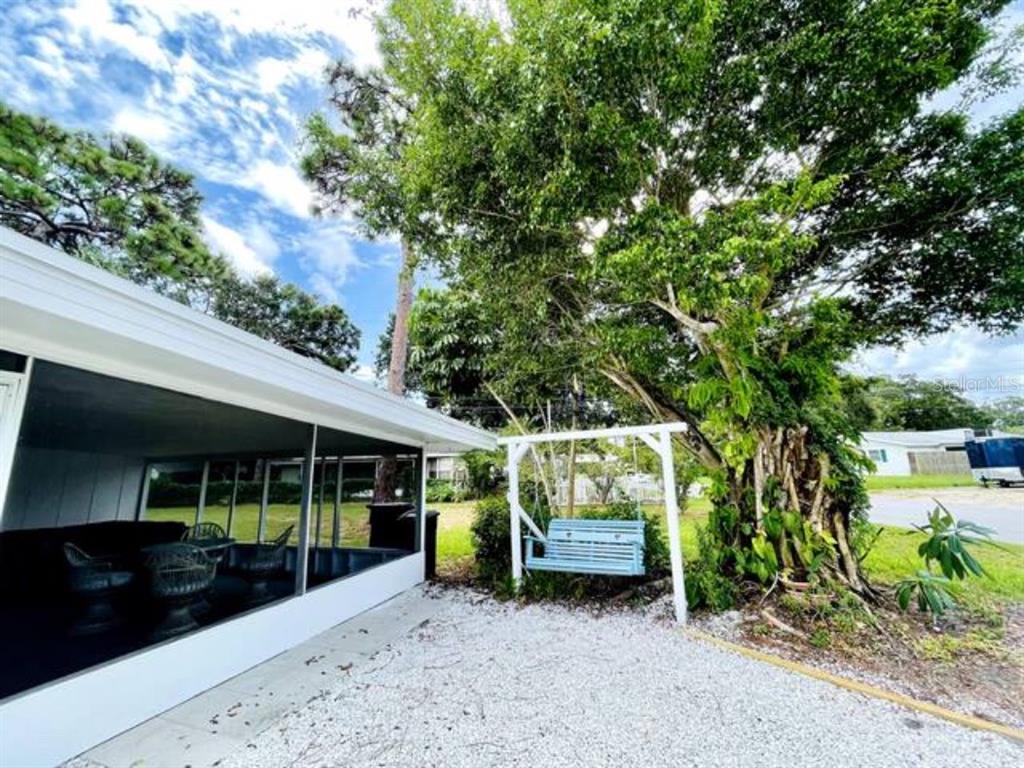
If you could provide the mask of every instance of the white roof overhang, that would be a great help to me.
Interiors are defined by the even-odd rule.
[[[289,351],[0,226],[0,348],[88,370],[301,421],[422,448],[431,453],[495,448],[495,435],[450,418]]]

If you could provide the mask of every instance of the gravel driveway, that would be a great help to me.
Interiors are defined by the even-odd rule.
[[[596,616],[555,607],[500,604],[474,593],[444,590],[432,594],[441,604],[436,616],[380,652],[300,710],[265,731],[220,764],[224,768],[280,768],[284,766],[532,766],[647,766],[786,766],[1012,766],[1024,764],[1024,745],[990,734],[973,731],[704,645],[657,619],[631,612]]]
[[[870,517],[873,522],[909,527],[914,524],[924,524],[937,499],[958,517],[992,528],[996,531],[995,539],[1011,543],[1024,544],[1024,487],[986,489],[979,487],[973,488],[925,489],[919,490],[897,490],[871,493],[871,507]]]

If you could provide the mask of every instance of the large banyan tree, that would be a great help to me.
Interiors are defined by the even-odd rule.
[[[759,0],[508,0],[495,16],[448,0],[393,0],[380,20],[385,75],[411,107],[401,181],[420,218],[441,235],[432,252],[459,290],[474,295],[496,329],[491,372],[528,370],[539,362],[605,385],[658,418],[688,423],[683,445],[713,480],[710,528],[726,575],[741,578],[825,579],[864,595],[871,592],[860,570],[854,530],[864,505],[855,431],[843,416],[836,373],[857,349],[970,323],[995,333],[1012,329],[1024,319],[1024,112],[1020,109],[978,126],[960,109],[938,109],[932,96],[952,88],[965,98],[1014,80],[1005,56],[991,55],[993,20],[1004,3],[981,0],[824,0],[778,3]]]

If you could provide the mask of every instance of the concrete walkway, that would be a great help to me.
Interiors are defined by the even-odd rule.
[[[430,618],[444,606],[439,601],[426,597],[420,588],[409,591],[372,610],[335,627],[286,652],[94,748],[66,764],[67,768],[200,768],[219,765],[227,756],[244,749],[261,733],[290,714],[298,713],[311,701],[344,683],[354,671],[372,662],[374,656]]]

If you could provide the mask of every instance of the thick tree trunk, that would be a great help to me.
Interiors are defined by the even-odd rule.
[[[730,498],[741,512],[741,520],[752,524],[751,535],[741,535],[744,544],[750,544],[755,537],[763,536],[772,544],[780,571],[786,571],[791,579],[802,581],[816,568],[860,595],[870,596],[870,588],[862,573],[850,539],[851,513],[849,508],[829,487],[830,458],[826,453],[815,451],[809,443],[808,427],[760,429],[754,456],[741,474],[735,474],[730,480]],[[767,526],[766,516],[774,511],[798,513],[799,526]],[[824,549],[830,554],[818,565],[813,558]],[[835,545],[828,547],[829,538]]]
[[[404,397],[409,336],[409,321],[413,300],[415,264],[411,247],[403,237],[401,245],[401,266],[399,274],[394,325],[387,379],[388,392]],[[396,490],[399,474],[397,460],[392,456],[386,456],[379,460],[376,474],[373,498],[374,502],[396,501]]]
[[[678,443],[708,472],[724,472],[726,480],[725,496],[713,500],[716,506],[730,507],[739,514],[729,531],[719,531],[746,553],[752,553],[754,539],[763,534],[771,543],[779,570],[786,570],[793,580],[805,580],[814,566],[865,599],[873,597],[873,592],[862,571],[851,538],[851,508],[829,488],[830,464],[829,455],[810,446],[808,428],[762,428],[757,433],[757,444],[754,456],[741,471],[724,463],[711,440],[701,433],[698,420],[678,404],[664,400],[620,365],[612,365],[602,371],[606,377],[647,408],[655,419],[685,422],[691,429],[675,436]],[[773,525],[772,536],[768,536],[765,517],[774,511],[798,512],[801,530],[796,534]],[[812,554],[824,550],[827,555],[823,564],[814,564]],[[812,533],[810,550],[805,545],[808,537],[802,527],[806,521]],[[826,536],[835,543],[827,545]]]

